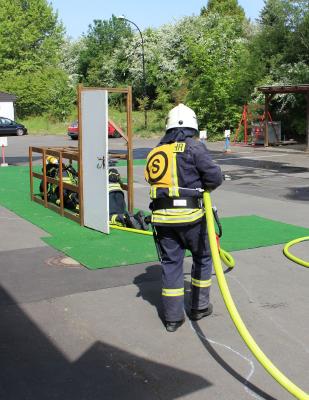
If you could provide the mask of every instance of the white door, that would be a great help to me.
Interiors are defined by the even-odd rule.
[[[83,188],[84,216],[84,225],[88,227],[105,233],[109,233],[109,207],[108,184],[108,91],[99,89],[82,88],[81,93],[80,116],[80,127],[79,132],[82,148]]]

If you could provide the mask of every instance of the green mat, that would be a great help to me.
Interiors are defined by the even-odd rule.
[[[29,188],[29,167],[14,167],[0,168],[0,204],[44,230],[51,236],[42,238],[46,243],[73,258],[90,269],[106,268],[147,262],[158,261],[152,237],[113,230],[109,236],[80,226],[76,223],[36,203],[30,201]],[[309,229],[282,223],[252,215],[236,217],[222,218],[223,234],[221,245],[226,251],[233,251],[285,243],[295,238],[309,235]]]
[[[145,166],[146,164],[146,159],[134,159],[133,161],[133,165],[136,166]],[[127,165],[127,161],[125,160],[117,160],[116,162],[116,166],[125,166]]]

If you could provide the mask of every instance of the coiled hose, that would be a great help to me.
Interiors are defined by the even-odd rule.
[[[305,237],[302,237],[291,241],[287,243],[284,247],[283,252],[285,256],[296,263],[297,263],[305,267],[309,267],[309,262],[303,260],[295,256],[289,252],[289,248],[294,245],[301,242],[308,240],[309,240],[309,236]]]
[[[309,395],[302,390],[285,376],[271,361],[263,352],[257,344],[246,327],[240,316],[230,293],[221,264],[216,238],[213,213],[210,195],[208,192],[204,192],[203,196],[207,226],[214,268],[216,273],[219,287],[224,301],[232,320],[241,336],[252,353],[255,357],[272,377],[284,388],[292,394],[296,398],[300,400],[309,400]]]

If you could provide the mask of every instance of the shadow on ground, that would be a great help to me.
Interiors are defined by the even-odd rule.
[[[290,200],[309,201],[309,186],[305,187],[297,187],[289,188],[289,192],[285,197]]]
[[[152,306],[156,307],[158,314],[162,321],[164,321],[163,311],[161,304],[161,284],[159,280],[155,286],[145,285],[145,282],[149,282],[160,279],[161,273],[160,269],[157,264],[156,266],[148,266],[145,273],[138,275],[133,282],[138,286],[139,290],[138,297],[142,297],[145,301],[149,302]],[[227,372],[251,391],[256,395],[260,396],[260,398],[267,400],[277,400],[269,395],[261,389],[247,380],[246,378],[241,375],[219,355],[203,333],[197,321],[191,323],[197,336],[203,345],[208,354]],[[190,277],[190,273],[185,273],[183,277],[187,278],[184,283],[185,289],[185,310],[187,315],[189,315],[191,305],[191,301],[190,297],[191,293],[191,287],[188,277]],[[232,269],[227,269],[225,273],[229,272]]]
[[[156,399],[176,399],[207,387],[212,384],[200,376],[145,359],[100,341],[95,342],[92,346],[75,361],[71,362],[29,318],[17,305],[9,306],[0,305],[0,350],[1,354],[0,363],[1,376],[0,381],[0,398],[7,400],[38,400],[61,399],[72,400],[81,399],[86,400],[141,399],[149,400]],[[7,292],[0,288],[2,299],[7,298],[5,304],[14,303]],[[75,346],[73,336],[71,345]],[[56,325],[61,322],[55,321]]]

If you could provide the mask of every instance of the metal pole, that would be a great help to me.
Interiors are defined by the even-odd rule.
[[[141,39],[142,55],[142,63],[143,83],[143,93],[144,101],[146,102],[147,95],[146,86],[146,79],[145,66],[144,47],[144,41],[142,33],[138,26],[132,21],[128,19],[123,16],[121,16],[117,18],[125,20],[128,22],[134,25],[138,31],[140,35]],[[147,104],[145,104],[144,107],[144,125],[147,130],[148,123],[147,125]]]
[[[309,153],[309,92],[307,92],[307,97],[306,95],[307,99],[307,144],[306,149],[305,151]]]
[[[269,97],[266,93],[265,96],[265,108],[264,113],[265,111],[264,126],[264,147],[268,147],[269,145],[269,139],[268,124],[269,116],[268,118],[269,110]]]

